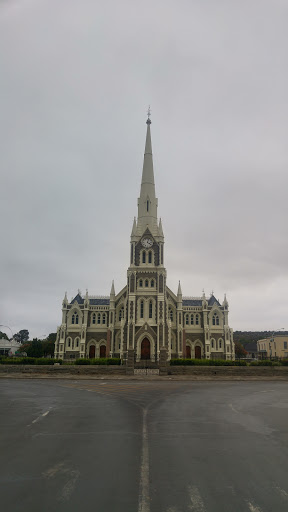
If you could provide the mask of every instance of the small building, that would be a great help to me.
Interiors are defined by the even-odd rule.
[[[258,357],[258,353],[257,342],[250,342],[246,344],[245,343],[244,349],[245,349],[247,353],[246,358],[255,359],[259,358]]]
[[[0,340],[0,355],[3,356],[12,356],[20,349],[21,343],[18,343],[15,339],[9,340],[3,338],[1,339]]]
[[[262,339],[257,341],[257,348],[258,354],[261,359],[265,359],[267,358],[272,359],[277,358],[281,359],[288,358],[288,334],[278,334],[268,338]]]

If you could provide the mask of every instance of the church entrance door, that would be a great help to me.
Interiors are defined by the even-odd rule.
[[[95,358],[95,347],[96,349],[95,345],[91,345],[89,349],[89,358]]]
[[[105,345],[101,345],[100,348],[100,358],[105,358],[106,356],[106,349]]]
[[[141,359],[144,360],[150,359],[150,342],[148,338],[144,338],[142,341],[141,346]]]
[[[201,348],[200,346],[196,346],[195,349],[195,358],[197,359],[201,359]]]
[[[188,344],[186,347],[186,357],[187,359],[191,359],[191,348]]]

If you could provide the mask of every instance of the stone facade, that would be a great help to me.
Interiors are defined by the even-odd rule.
[[[191,358],[234,359],[235,355],[233,339],[233,332],[228,323],[228,303],[225,296],[221,305],[213,294],[207,298],[203,292],[201,297],[182,297],[180,281],[177,294],[167,287],[167,274],[164,264],[164,237],[161,218],[158,222],[157,214],[158,200],[155,193],[153,162],[150,129],[151,122],[148,118],[144,161],[140,194],[138,201],[138,217],[134,219],[130,242],[130,263],[127,273],[127,285],[116,295],[113,282],[109,297],[88,296],[88,290],[84,296],[79,291],[70,303],[65,295],[62,306],[62,322],[57,331],[57,338],[55,346],[55,357],[66,359],[102,357],[120,357],[124,360],[134,358],[135,363],[143,359],[161,363],[166,359],[187,357]]]

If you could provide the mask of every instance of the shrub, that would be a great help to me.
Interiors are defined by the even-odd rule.
[[[254,363],[254,361],[249,364],[252,366],[273,366],[273,362],[269,360],[258,360],[260,361],[255,361]]]
[[[120,365],[121,363],[121,359],[119,358],[102,358],[88,359],[84,359],[80,358],[82,359],[77,359],[75,362],[76,365]]]
[[[39,365],[54,365],[54,363],[58,363],[62,364],[62,360],[61,359],[47,358],[36,358],[34,364]]]

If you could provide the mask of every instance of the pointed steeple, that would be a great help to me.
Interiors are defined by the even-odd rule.
[[[115,293],[114,280],[112,280],[112,284],[110,294],[110,300],[112,296],[113,297],[115,298]]]
[[[181,295],[181,301],[182,299],[182,292],[181,288],[180,279],[179,281],[177,295],[177,297],[180,297]]]
[[[136,236],[137,236],[137,231],[136,218],[134,217],[133,227],[132,228],[131,237]]]
[[[67,307],[68,303],[67,292],[65,292],[65,294],[62,304],[63,307]]]
[[[149,115],[146,122],[147,126],[145,149],[142,177],[140,195],[138,202],[138,232],[140,227],[140,229],[143,233],[148,225],[151,231],[158,228],[157,223],[157,210],[158,200],[156,199],[155,190],[154,174],[152,153],[151,134],[150,130],[151,122]]]
[[[88,289],[86,289],[86,292],[84,302],[84,307],[87,308],[89,307],[89,300]]]
[[[159,225],[158,230],[159,228],[159,236],[164,237],[164,235],[162,225],[162,221],[160,217]]]

